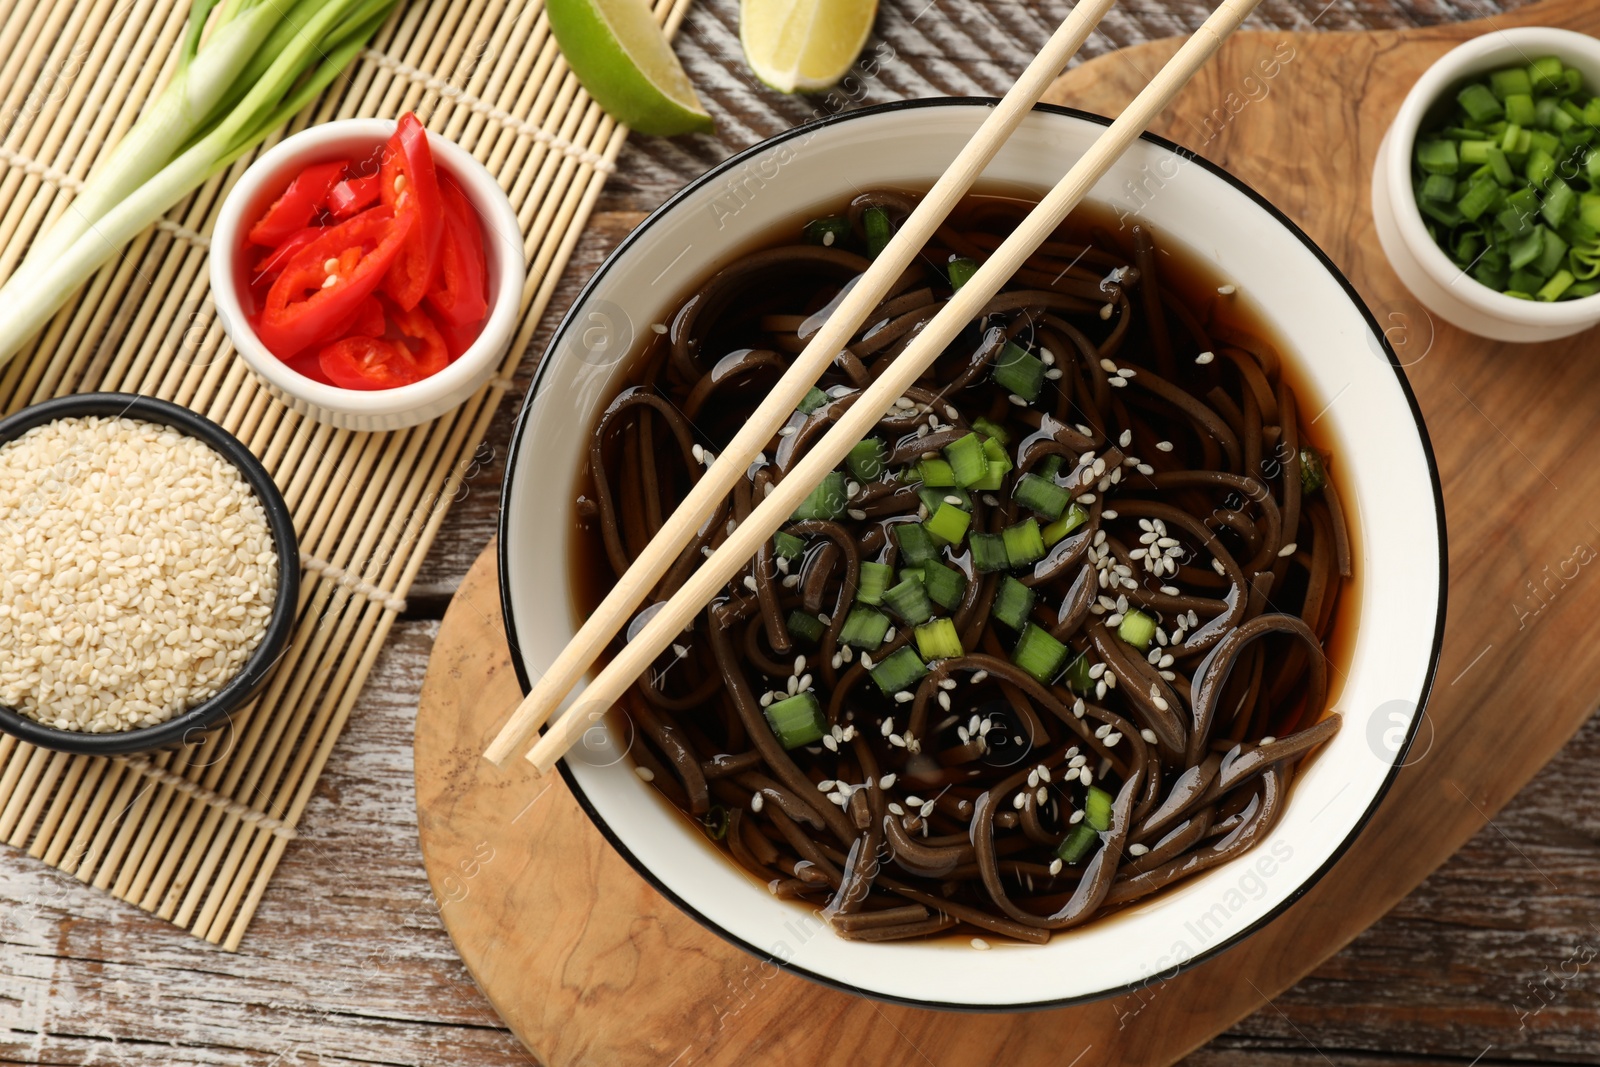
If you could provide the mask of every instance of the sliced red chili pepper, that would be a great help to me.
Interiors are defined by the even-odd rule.
[[[372,294],[395,261],[409,234],[414,220],[411,216],[393,217],[387,208],[377,207],[330,228],[294,256],[269,290],[264,308],[255,325],[262,342],[281,359],[287,359],[308,346],[336,338],[336,329],[356,314],[362,301]]]
[[[346,178],[333,186],[328,195],[328,207],[335,219],[347,218],[377,203],[380,196],[380,175],[374,174],[366,177]]]
[[[393,388],[419,381],[423,376],[414,357],[402,343],[373,337],[354,336],[337,341],[321,349],[318,359],[321,368],[334,385],[347,389],[376,390]]]
[[[384,291],[403,309],[413,309],[423,298],[432,282],[437,265],[439,247],[444,225],[442,201],[435,168],[425,129],[413,113],[408,113],[399,120],[396,132],[388,143],[380,173],[380,195],[383,204],[392,208],[397,218],[411,216],[415,221],[409,238],[396,263],[384,282]]]
[[[254,264],[253,271],[257,281],[268,275],[279,273],[286,267],[296,253],[328,231],[324,227],[308,226],[296,232],[263,256]]]
[[[440,182],[444,205],[445,229],[440,251],[438,272],[426,298],[446,324],[457,327],[480,326],[487,314],[486,265],[482,228],[476,211],[454,182],[444,176]]]
[[[400,309],[392,315],[391,320],[398,331],[408,339],[419,343],[412,351],[420,375],[425,378],[442,370],[450,363],[450,356],[444,339],[439,328],[425,310],[419,307],[408,310]]]
[[[284,192],[249,230],[248,239],[253,243],[270,247],[277,247],[297,231],[309,225],[318,212],[327,206],[330,190],[342,175],[346,166],[345,160],[308,166],[297,175]]]
[[[381,337],[386,333],[387,324],[384,309],[378,297],[374,295],[363,298],[352,318],[335,330],[334,339],[352,336],[366,336]]]

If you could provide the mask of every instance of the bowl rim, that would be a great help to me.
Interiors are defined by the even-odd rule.
[[[289,135],[251,163],[227,193],[214,225],[208,269],[210,289],[227,335],[250,369],[269,385],[322,410],[355,417],[401,416],[437,401],[496,368],[515,333],[526,275],[521,226],[507,195],[484,165],[454,141],[432,130],[426,131],[436,164],[448,170],[479,215],[485,234],[486,255],[499,270],[500,280],[481,330],[470,346],[444,369],[419,381],[390,389],[358,390],[323,384],[294,370],[264,346],[247,319],[234,276],[234,251],[244,230],[243,210],[268,184],[316,155],[328,153],[337,142],[371,138],[376,148],[394,133],[398,119],[348,118],[318,124]]]
[[[149,751],[185,742],[252,697],[285,652],[296,620],[300,580],[298,540],[289,508],[266,468],[238,438],[214,421],[190,409],[157,397],[136,393],[98,392],[60,396],[27,407],[0,420],[0,446],[13,441],[32,428],[63,418],[100,416],[125,417],[164,425],[210,446],[240,471],[263,506],[278,559],[278,583],[271,616],[259,644],[235,675],[213,697],[162,723],[123,731],[96,733],[63,730],[43,724],[0,703],[0,729],[40,747],[81,755],[110,756]]]
[[[1444,635],[1448,594],[1448,550],[1445,513],[1439,469],[1420,408],[1399,358],[1364,299],[1341,270],[1303,230],[1262,195],[1218,165],[1164,137],[1144,131],[1141,139],[1199,166],[1254,202],[1312,254],[1360,313],[1396,379],[1410,411],[1429,476],[1437,525],[1439,588],[1434,637],[1414,715],[1384,777],[1368,805],[1324,863],[1295,887],[1279,904],[1237,933],[1197,952],[1161,974],[1081,996],[997,1004],[931,1001],[887,994],[824,975],[779,958],[732,934],[714,919],[686,902],[638,859],[596,809],[563,758],[557,765],[570,792],[613,849],[654,889],[701,926],[744,951],[797,975],[841,992],[914,1008],[988,1014],[1041,1011],[1117,997],[1174,977],[1223,953],[1275,920],[1317,884],[1346,853],[1373,816],[1405,764],[1435,685]],[[575,316],[624,252],[644,238],[656,223],[698,190],[775,146],[836,124],[894,112],[943,107],[993,109],[1000,101],[991,97],[966,96],[901,100],[841,112],[785,130],[730,156],[680,188],[627,234],[583,286],[551,335],[546,355],[567,335]],[[517,637],[508,572],[510,557],[507,525],[511,492],[533,406],[552,359],[542,358],[524,399],[509,442],[498,517],[496,550],[501,611],[514,672],[523,695],[532,689]],[[1033,110],[1109,127],[1113,119],[1077,108],[1041,103]]]
[[[1500,320],[1528,326],[1573,326],[1590,324],[1600,313],[1600,293],[1574,300],[1545,302],[1516,299],[1486,286],[1456,266],[1427,232],[1411,183],[1411,155],[1425,116],[1455,83],[1491,68],[1485,61],[1490,54],[1509,47],[1525,55],[1518,42],[1539,43],[1539,48],[1561,53],[1564,61],[1579,53],[1600,69],[1600,40],[1575,31],[1549,26],[1523,26],[1491,31],[1463,42],[1437,58],[1408,90],[1386,133],[1387,149],[1378,162],[1389,195],[1395,223],[1401,237],[1427,276],[1463,301]],[[1462,290],[1453,283],[1463,275],[1470,284]]]

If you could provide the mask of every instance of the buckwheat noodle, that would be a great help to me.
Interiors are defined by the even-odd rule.
[[[1122,244],[1106,230],[1064,231],[1043,245],[925,377],[876,423],[883,450],[879,477],[848,476],[843,505],[786,526],[801,554],[770,543],[627,697],[637,770],[774,894],[821,906],[839,937],[882,942],[961,930],[1037,942],[1246,852],[1274,827],[1301,758],[1336,733],[1325,650],[1353,562],[1344,516],[1320,454],[1302,437],[1295,394],[1273,345],[1221,312],[1229,296],[1186,303],[1166,284],[1179,261],[1142,225]],[[599,589],[622,573],[817,326],[842,287],[867,268],[873,227],[903,219],[915,199],[885,190],[856,197],[841,214],[733,262],[693,292],[632,365],[629,383],[604,410],[587,454],[588,488],[578,503],[579,559]],[[702,530],[654,595],[664,600],[932,317],[951,293],[951,260],[983,260],[1027,209],[1019,200],[971,196],[836,360],[812,411],[798,412]],[[968,537],[938,550],[964,584],[932,613],[953,623],[961,654],[917,658],[926,673],[891,694],[873,673],[901,649],[920,650],[917,630],[880,601],[870,607],[894,623],[876,647],[842,640],[873,564],[888,564],[894,585],[907,574],[900,540],[946,501],[971,514]],[[1025,473],[1071,493],[1077,521],[1038,560],[982,569],[972,535],[998,535],[1038,518],[1012,494]],[[1011,468],[994,488],[931,488],[918,474],[975,430],[1002,445]],[[996,617],[996,597],[1008,577],[1033,594],[1026,625],[1065,646],[1070,666],[1028,669],[1016,627]],[[813,695],[823,734],[788,748],[767,717],[770,708],[805,692]],[[1020,350],[1048,368],[1031,403],[995,376]],[[1126,628],[1133,617],[1155,629],[1143,646]]]

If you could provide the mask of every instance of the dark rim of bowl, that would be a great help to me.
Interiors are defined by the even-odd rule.
[[[1192,162],[1249,198],[1306,247],[1348,296],[1384,353],[1408,404],[1430,476],[1437,527],[1440,588],[1433,642],[1415,713],[1389,771],[1368,806],[1327,860],[1274,908],[1246,928],[1157,975],[1090,994],[1047,1000],[992,1004],[927,1001],[882,993],[817,973],[778,958],[736,936],[679,897],[628,849],[611,826],[601,817],[563,759],[558,766],[571,792],[610,844],[651,886],[707,929],[762,960],[829,987],[871,999],[925,1009],[980,1012],[1039,1011],[1125,995],[1175,977],[1233,947],[1281,915],[1322,879],[1357,839],[1397,777],[1421,723],[1435,682],[1444,633],[1448,580],[1447,538],[1440,478],[1432,446],[1418,404],[1399,359],[1364,300],[1342,272],[1303,230],[1259,193],[1217,165],[1167,139],[1147,132],[1141,139]],[[518,644],[506,577],[510,556],[506,525],[507,507],[532,404],[552,360],[547,357],[574,326],[574,316],[620,256],[648,233],[654,224],[692,193],[774,146],[831,125],[890,112],[937,107],[992,108],[999,102],[993,98],[956,97],[897,101],[841,113],[791,129],[737,153],[683,187],[628,234],[584,286],[553,335],[533,379],[514,428],[502,488],[498,546],[501,605],[514,670],[524,694],[532,687]],[[1034,110],[1109,127],[1112,119],[1073,108],[1040,103]]]
[[[165,425],[206,443],[236,467],[251,486],[264,508],[278,558],[278,584],[272,614],[259,644],[240,670],[214,696],[165,722],[136,729],[99,734],[56,729],[35,721],[0,703],[0,729],[41,747],[82,755],[113,756],[154,750],[197,739],[222,717],[247,701],[267,679],[289,643],[297,609],[300,574],[298,545],[292,517],[279,489],[263,465],[239,440],[221,426],[190,409],[151,396],[123,393],[91,393],[63,396],[32,405],[0,421],[0,446],[17,438],[30,429],[61,418],[98,416],[127,417]]]

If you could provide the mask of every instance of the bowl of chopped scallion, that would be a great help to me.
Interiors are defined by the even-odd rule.
[[[1373,210],[1381,244],[1401,280],[1432,313],[1455,326],[1501,341],[1539,341],[1570,335],[1600,323],[1600,41],[1586,35],[1552,28],[1528,27],[1487,34],[1450,51],[1425,72],[1403,102],[1379,150],[1372,183]]]

